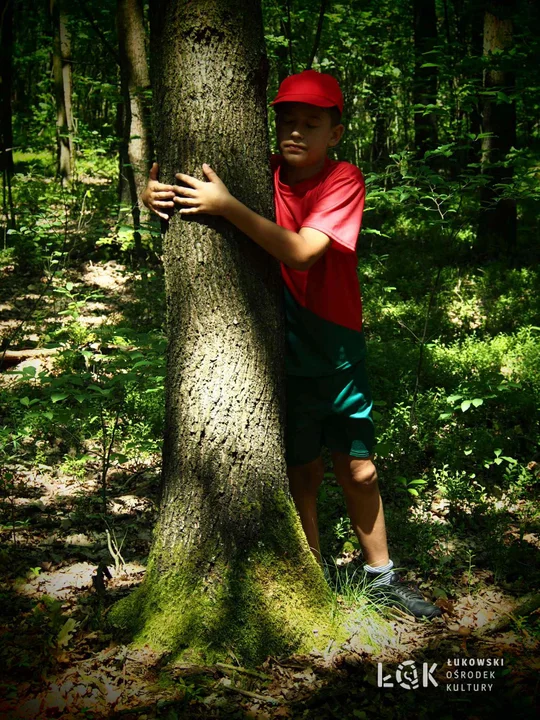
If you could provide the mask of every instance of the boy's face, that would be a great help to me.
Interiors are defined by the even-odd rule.
[[[344,126],[340,124],[333,127],[330,115],[325,109],[314,105],[303,103],[282,103],[276,115],[276,124],[277,138],[280,151],[285,161],[291,166],[300,168],[320,164],[326,156],[328,148],[337,145],[344,131]]]

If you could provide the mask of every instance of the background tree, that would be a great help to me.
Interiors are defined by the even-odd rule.
[[[413,102],[416,109],[414,118],[415,136],[415,147],[423,154],[426,150],[433,149],[437,142],[437,128],[436,115],[432,108],[436,104],[437,94],[437,66],[430,54],[434,49],[438,40],[435,0],[414,0],[414,36],[415,58],[415,74],[413,86]]]
[[[112,611],[113,621],[158,644],[176,649],[188,646],[205,654],[226,653],[229,648],[246,661],[260,660],[270,654],[312,643],[314,625],[327,635],[327,586],[306,542],[288,491],[283,444],[283,324],[279,264],[221,218],[202,217],[188,222],[175,215],[165,233],[164,260],[167,300],[167,366],[166,421],[160,511],[144,585]],[[200,177],[202,162],[210,163],[234,195],[265,217],[273,216],[266,121],[266,66],[260,8],[250,0],[207,0],[192,7],[164,0],[151,5],[152,49],[156,147],[162,181],[173,183],[176,170]]]
[[[516,128],[515,77],[509,58],[503,54],[510,50],[513,44],[513,4],[499,0],[489,4],[484,13],[483,51],[486,64],[484,75],[484,90],[482,108],[482,130],[484,134],[482,142],[482,171],[489,179],[482,189],[481,200],[484,211],[480,216],[479,231],[479,251],[492,258],[503,252],[515,252],[517,225],[517,209],[515,200],[510,197],[501,197],[505,186],[511,182],[513,174],[512,166],[505,165],[505,160],[512,147],[516,147]]]
[[[71,40],[65,3],[61,0],[50,0],[50,12],[53,30],[53,42],[52,65],[56,103],[57,151],[57,161],[58,173],[62,179],[70,179],[73,169],[74,152],[73,141],[72,86],[71,53]]]
[[[9,217],[12,225],[14,221],[14,215],[11,184],[11,179],[13,171],[13,152],[12,109],[12,68],[13,38],[13,5],[12,0],[1,0],[0,5],[0,168],[3,179],[3,202],[4,214]]]
[[[139,200],[140,196],[146,185],[152,158],[152,151],[149,127],[150,81],[146,54],[145,33],[142,0],[118,0],[117,11],[117,27],[119,51],[122,98],[121,113],[122,137],[120,148],[120,184],[121,222],[131,224],[135,231],[135,244],[138,256],[142,251],[140,233],[141,225],[148,225],[150,218],[149,213]]]

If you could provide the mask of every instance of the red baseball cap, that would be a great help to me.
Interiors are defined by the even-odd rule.
[[[337,80],[333,76],[313,70],[307,70],[290,76],[284,79],[280,85],[277,96],[269,105],[274,105],[285,102],[301,102],[323,107],[330,107],[337,106],[342,113],[343,109],[343,95]]]

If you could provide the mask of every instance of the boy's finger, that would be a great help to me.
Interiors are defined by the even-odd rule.
[[[154,198],[159,199],[166,199],[173,198],[175,194],[175,193],[171,185],[171,189],[166,191],[160,191],[154,192]]]
[[[170,207],[174,207],[174,201],[170,200],[172,201],[156,201],[152,204],[156,207],[163,208]]]
[[[196,189],[179,186],[174,185],[174,190],[177,195],[181,195],[189,197],[194,197],[198,194]]]
[[[184,182],[193,187],[197,187],[204,184],[203,182],[191,176],[179,173],[174,176],[182,182]]]
[[[197,199],[188,198],[180,197],[175,197],[173,202],[177,204],[177,205],[188,206],[198,206],[199,204],[199,200]]]
[[[158,180],[159,171],[159,167],[157,162],[153,162],[150,172],[150,179],[153,180]]]
[[[205,174],[211,181],[215,181],[219,179],[217,175],[213,169],[206,163],[203,163],[202,167]]]

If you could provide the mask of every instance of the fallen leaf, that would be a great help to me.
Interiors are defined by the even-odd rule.
[[[57,637],[57,642],[58,646],[63,646],[68,644],[78,624],[73,618],[68,618],[60,630]]]
[[[487,614],[484,610],[480,610],[477,614],[476,619],[477,627],[481,627],[487,624],[489,620]]]

